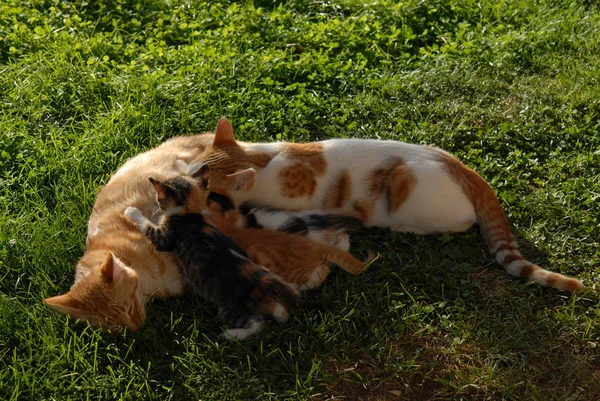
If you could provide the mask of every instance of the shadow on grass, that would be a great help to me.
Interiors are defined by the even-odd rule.
[[[578,310],[585,307],[585,300],[509,277],[487,252],[475,229],[463,234],[424,237],[373,230],[354,238],[354,249],[373,249],[381,252],[382,258],[362,275],[354,277],[336,269],[322,288],[307,294],[308,299],[319,301],[323,309],[299,309],[285,325],[270,323],[258,338],[240,343],[225,342],[218,337],[222,330],[214,309],[192,295],[152,303],[145,329],[131,337],[138,341],[131,354],[139,366],[154,365],[148,372],[149,382],[158,383],[176,398],[209,394],[213,397],[248,399],[287,397],[325,399],[433,400],[465,397],[469,399],[559,399],[590,400],[599,390],[600,364],[576,330]],[[547,255],[521,239],[523,254],[531,260],[549,268]]]

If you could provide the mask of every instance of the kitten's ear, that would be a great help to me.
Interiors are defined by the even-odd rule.
[[[150,176],[149,180],[152,184],[153,185],[156,192],[159,200],[163,200],[167,198],[168,196],[169,187],[165,184],[151,177]]]
[[[201,182],[204,188],[208,188],[210,175],[210,169],[209,165],[202,162],[197,162],[192,164],[188,166],[187,174],[191,176],[195,179]]]
[[[215,137],[212,145],[216,147],[226,145],[236,144],[232,126],[228,119],[223,116],[218,122],[215,132]]]
[[[108,279],[114,282],[118,281],[122,277],[126,274],[127,267],[117,258],[111,253],[109,253],[100,267],[102,275]]]
[[[48,298],[44,300],[45,304],[54,310],[60,313],[67,315],[76,315],[81,308],[80,302],[73,298],[70,293],[65,293],[67,294],[59,295],[54,297]]]
[[[247,169],[239,171],[233,174],[227,175],[226,177],[228,184],[229,190],[243,190],[247,189],[251,186],[254,181],[255,176],[257,172],[252,168]]]

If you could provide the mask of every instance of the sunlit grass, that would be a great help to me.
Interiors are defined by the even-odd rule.
[[[269,2],[105,1],[83,2],[6,0],[0,6],[0,399],[173,399],[411,399],[472,399],[591,400],[600,395],[600,300],[598,296],[600,160],[600,11],[594,2],[479,1],[303,1]],[[257,339],[242,343],[221,343],[214,310],[191,295],[152,303],[146,326],[137,334],[107,335],[76,324],[44,307],[41,299],[67,291],[72,283],[75,263],[84,250],[87,221],[98,190],[126,159],[173,136],[211,130],[220,116],[229,116],[240,139],[250,141],[309,141],[341,136],[396,139],[446,148],[485,177],[497,191],[527,257],[549,269],[582,278],[588,288],[575,296],[512,279],[489,256],[475,229],[464,234],[426,237],[372,230],[352,237],[355,251],[376,250],[382,255],[363,275],[352,277],[336,271],[320,290],[307,295],[323,304],[320,309],[300,309],[286,325],[271,324]]]

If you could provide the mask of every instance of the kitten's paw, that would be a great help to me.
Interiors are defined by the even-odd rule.
[[[125,216],[139,225],[141,223],[145,220],[145,218],[142,213],[138,208],[129,206],[125,209],[124,214]]]
[[[242,341],[247,339],[253,336],[261,331],[264,326],[263,322],[254,321],[248,328],[243,328],[229,329],[225,331],[219,336],[227,340],[233,340]]]
[[[282,304],[278,303],[273,310],[271,314],[276,321],[280,323],[286,322],[289,318],[289,314],[287,310]]]

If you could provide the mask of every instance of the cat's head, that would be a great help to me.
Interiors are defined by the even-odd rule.
[[[202,164],[210,167],[211,171],[211,180],[221,179],[227,182],[227,176],[252,168],[258,170],[264,168],[271,160],[273,156],[267,152],[245,150],[236,140],[232,126],[228,119],[223,117],[219,121],[215,130],[212,144],[206,148],[202,154],[198,159]],[[238,188],[232,186],[229,190],[231,191],[249,189],[251,185]]]
[[[163,212],[168,211],[174,212],[179,209],[183,211],[189,198],[194,196],[193,192],[199,192],[193,190],[198,186],[193,179],[191,179],[179,176],[165,181],[157,180],[151,177],[149,179],[153,186],[156,194],[156,201]]]
[[[162,211],[168,215],[174,214],[195,213],[201,213],[207,209],[206,203],[209,191],[203,186],[199,180],[192,176],[188,175],[182,175],[163,181],[157,180],[153,178],[149,178],[154,188],[156,195],[156,200]]]
[[[76,281],[68,293],[45,299],[45,303],[53,309],[83,323],[88,322],[92,327],[113,331],[119,331],[125,328],[136,332],[144,323],[146,316],[143,303],[137,294],[138,278],[137,273],[112,254],[98,251],[84,256],[79,262],[78,270],[86,271],[85,275],[76,278]]]

